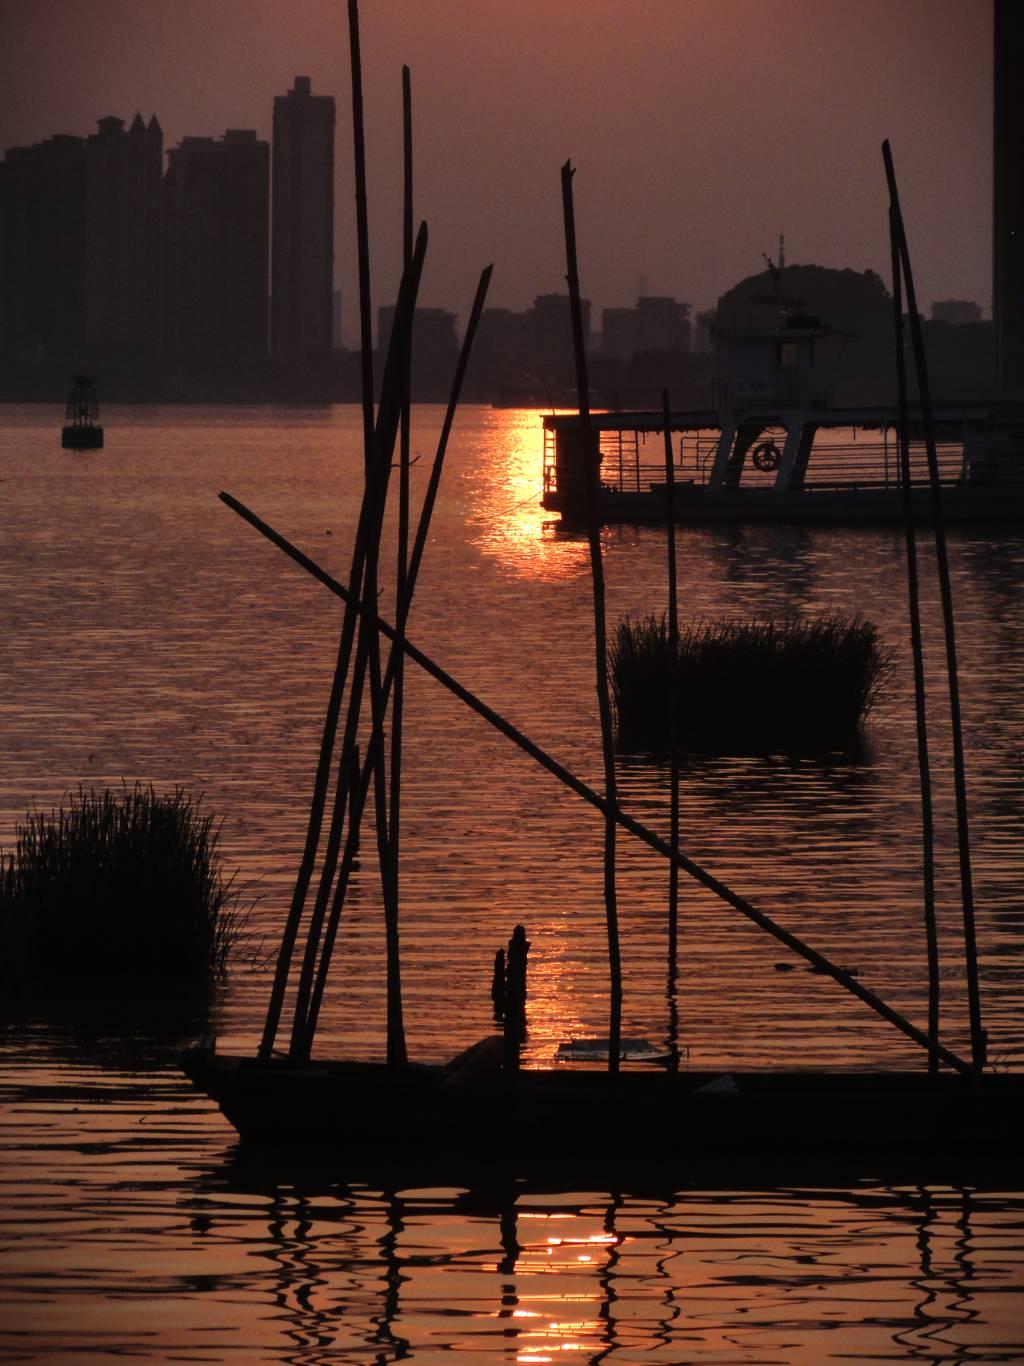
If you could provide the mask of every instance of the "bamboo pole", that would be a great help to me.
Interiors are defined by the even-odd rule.
[[[346,610],[324,724],[303,853],[279,951],[267,1014],[258,1055],[265,1060],[271,1056],[282,1012],[292,960],[321,836],[338,724],[349,669],[356,622],[351,610]],[[360,246],[360,301],[363,375],[364,459],[368,459],[373,430],[373,401],[372,329],[370,325],[369,264],[362,103],[361,66],[359,51],[357,0],[349,0],[349,20],[356,177],[357,228]],[[365,522],[368,506],[365,496],[357,530],[349,582],[355,596],[361,596],[365,549]]]
[[[407,389],[402,408],[400,434],[396,585],[396,601],[401,603],[405,595],[408,570],[410,511],[411,396]],[[400,833],[400,786],[404,700],[404,653],[399,649],[395,655],[396,665],[394,675],[391,738],[391,788],[389,808],[389,843],[395,868],[393,874],[397,884],[397,865]],[[411,73],[406,64],[402,69],[403,127],[403,269],[408,268],[413,250],[413,183]]]
[[[679,645],[676,550],[675,487],[670,408],[668,390],[662,390],[666,483],[667,531],[668,619],[670,664],[668,719],[668,737],[670,753],[670,843],[673,851],[679,848],[679,759],[677,743],[678,668]],[[673,859],[669,867],[668,962],[668,981],[670,1024],[670,1070],[678,1071],[678,1013],[677,1009],[679,866]]]
[[[383,773],[377,785],[380,794],[376,809],[381,857],[387,864],[386,876],[382,862],[382,884],[384,891],[387,973],[388,1060],[397,1064],[404,1061],[404,1027],[402,1023],[398,921],[400,897],[400,823],[404,704],[404,653],[400,648],[391,652],[395,663],[391,708],[390,791],[386,808],[383,802]],[[410,507],[411,409],[411,343],[406,355],[400,434],[396,579],[396,603],[405,597],[408,566]],[[403,269],[409,269],[413,250],[413,183],[411,73],[407,64],[402,69],[403,147]],[[379,655],[375,659],[372,686],[379,687]]]
[[[386,969],[386,1055],[389,1066],[402,1068],[408,1061],[403,1017],[398,917],[397,857],[393,857],[389,833],[388,793],[384,743],[384,714],[379,635],[367,624],[372,725],[371,750],[375,804],[375,819],[385,927]]]
[[[583,333],[572,187],[573,170],[569,161],[562,166],[561,175],[567,270],[577,382],[579,424],[585,485],[585,508],[592,578],[596,676],[603,758],[605,791],[608,807],[605,818],[604,862],[604,887],[610,978],[609,1072],[615,1074],[619,1071],[622,995],[621,955],[619,941],[616,878],[616,824],[613,812],[617,804],[614,740],[609,692],[605,611],[605,592],[597,501],[599,474],[592,455],[588,379]]]
[[[917,307],[908,243],[902,216],[890,144],[886,139],[882,147],[894,228],[900,255],[921,406],[932,498],[934,538],[944,627],[952,738],[954,781],[968,999],[973,1063],[979,1071],[986,1063],[987,1035],[982,1027],[966,783],[953,603],[927,365],[920,319]]]
[[[673,850],[663,838],[595,791],[405,638],[401,647],[407,656],[444,688],[585,801],[606,816],[610,811],[617,824],[662,856],[674,860],[687,875],[837,983],[920,1046],[936,1053],[940,1060],[964,1074],[973,1074],[974,1068],[943,1045],[933,1043],[926,1034],[846,971],[779,924],[682,852]],[[219,496],[223,502],[320,583],[344,600],[348,597],[347,590],[316,563],[233,496],[223,491]],[[361,601],[355,609],[393,643],[399,640],[398,630]]]
[[[271,1057],[282,1012],[292,960],[321,836],[338,723],[348,671],[356,619],[352,597],[347,603],[321,740],[304,848],[278,955],[258,1056],[265,1061]],[[357,546],[349,582],[355,596],[359,594],[359,585],[354,582],[358,564],[361,577],[361,553],[357,531]]]
[[[940,984],[934,884],[934,828],[927,728],[926,695],[919,593],[919,580],[909,452],[909,429],[903,322],[902,280],[897,235],[893,215],[890,209],[890,235],[895,347],[896,351],[898,409],[898,464],[901,487],[906,550],[908,602],[912,650],[922,833],[923,888],[928,977],[928,1033],[934,1042],[939,1036]],[[929,1053],[929,1069],[938,1070],[935,1054]]]
[[[482,271],[471,310],[422,507],[405,580],[404,594],[399,606],[396,643],[391,653],[382,687],[382,699],[385,706],[397,671],[399,657],[404,658],[406,652],[401,644],[409,614],[442,474],[448,445],[465,375],[494,267],[490,265]],[[350,828],[324,937],[305,1028],[305,1049],[310,1050],[324,994],[331,958],[359,838],[359,825],[371,775],[371,760],[368,755],[359,778],[359,811],[350,817]]]
[[[374,432],[374,377],[372,331],[372,313],[363,101],[358,5],[358,0],[348,0],[348,10],[352,95],[353,145],[359,281],[361,380],[365,461],[369,464]]]
[[[349,587],[352,597],[346,606],[321,741],[303,853],[279,950],[268,1009],[258,1055],[265,1060],[271,1055],[279,1026],[292,960],[320,842],[342,703],[352,661],[352,651],[358,618],[352,603],[363,594],[367,547],[373,536],[374,492],[368,481],[364,487],[349,573]],[[337,803],[331,825],[337,821]]]
[[[341,919],[341,913],[360,846],[362,816],[370,778],[372,761],[368,757],[360,768],[358,745],[353,752],[351,785],[349,793],[349,814],[345,845],[342,855],[329,913],[323,935],[314,984],[307,1013],[301,1048],[307,1058],[311,1052],[325,989],[327,970],[333,954]]]
[[[367,471],[367,490],[364,502],[369,504],[364,592],[369,600],[376,601],[375,575],[370,572],[371,548],[378,544],[400,414],[404,372],[404,361],[427,244],[427,225],[421,224],[411,269],[404,273],[398,297],[382,387],[380,409]],[[322,864],[320,882],[311,917],[294,1010],[290,1055],[297,1060],[308,1055],[305,1050],[308,1037],[306,1021],[324,921],[339,854],[347,802],[347,776],[357,736],[365,675],[372,655],[365,619],[361,619],[361,628],[352,674],[334,807]],[[371,688],[373,714],[372,758],[376,760],[377,737],[382,731],[378,694]]]
[[[374,438],[374,411],[371,289],[361,59],[357,0],[348,0],[352,84],[353,128],[359,279],[362,391],[365,460],[369,482]],[[404,1043],[401,1038],[400,986],[398,990],[396,1016],[395,949],[393,930],[394,898],[387,835],[387,801],[384,787],[383,716],[380,693],[379,635],[366,629],[360,635],[358,662],[365,653],[369,671],[372,730],[369,751],[375,774],[375,802],[388,949],[388,1056],[404,1061]],[[385,505],[381,498],[376,535],[368,544],[364,592],[367,600],[376,601],[380,531]],[[311,989],[313,966],[318,946],[311,929],[301,984]],[[326,888],[323,896],[318,896],[313,918],[319,925],[325,910]],[[401,409],[407,414],[408,355],[399,377],[407,393]],[[362,697],[350,694],[350,718],[357,720]],[[305,1022],[297,1008],[293,1033],[293,1051],[297,1035],[305,1029]],[[355,743],[351,723],[346,729],[346,744]],[[332,849],[331,874],[338,851]],[[403,270],[410,266],[411,254],[403,262]],[[345,817],[343,796],[341,819]],[[308,998],[303,1005],[308,1012]]]

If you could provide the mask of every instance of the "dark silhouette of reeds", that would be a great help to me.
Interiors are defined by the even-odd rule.
[[[31,812],[17,829],[14,850],[0,859],[0,936],[5,964],[3,976],[45,992],[52,987],[73,998],[153,990],[154,986],[209,985],[224,977],[230,952],[244,929],[246,913],[232,879],[223,877],[219,848],[220,826],[181,788],[166,796],[139,784],[118,792],[80,789],[67,804],[49,812]]]
[[[677,740],[685,747],[701,747],[741,739],[753,742],[781,740],[842,741],[851,738],[872,707],[890,663],[890,652],[880,643],[876,626],[866,619],[825,612],[813,617],[767,617],[749,623],[726,620],[693,623],[681,629],[674,671],[670,624],[664,615],[619,620],[609,647],[609,662],[620,749],[665,751],[669,741],[668,716],[674,712]]]

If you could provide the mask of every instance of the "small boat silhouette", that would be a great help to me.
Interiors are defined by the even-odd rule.
[[[73,375],[73,385],[66,403],[65,424],[62,430],[61,444],[63,449],[84,450],[103,448],[105,431],[98,421],[99,407],[96,395],[94,377],[83,373]]]

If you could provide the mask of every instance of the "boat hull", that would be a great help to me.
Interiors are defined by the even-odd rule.
[[[103,427],[93,425],[91,426],[67,426],[62,429],[61,444],[64,449],[80,450],[99,449],[103,447],[104,441]]]
[[[904,513],[898,490],[865,488],[808,489],[784,493],[771,489],[743,489],[714,492],[705,487],[683,486],[676,488],[674,518],[679,525],[754,524],[792,524],[850,526],[903,525]],[[1005,485],[965,485],[943,489],[943,517],[946,525],[986,525],[1019,527],[1024,518],[1024,480]],[[669,508],[663,487],[656,486],[649,491],[635,492],[603,491],[598,502],[598,519],[604,524],[665,524]],[[560,514],[562,525],[569,530],[585,525],[585,511],[578,499],[553,491],[543,494],[543,509]],[[915,489],[914,508],[917,519],[926,523],[931,517],[930,494]]]
[[[391,1072],[383,1065],[323,1061],[298,1066],[279,1059],[269,1063],[194,1050],[182,1058],[185,1072],[217,1105],[245,1142],[263,1147],[329,1151],[337,1160],[455,1158],[535,1160],[599,1154],[626,1162],[662,1162],[757,1155],[761,1161],[802,1156],[822,1162],[907,1153],[984,1161],[1019,1151],[1020,1122],[1024,1115],[1024,1077],[1016,1074],[988,1075],[978,1080],[924,1073],[770,1073],[728,1074],[625,1072],[611,1080],[606,1072],[557,1070],[453,1078],[442,1068],[411,1068]]]

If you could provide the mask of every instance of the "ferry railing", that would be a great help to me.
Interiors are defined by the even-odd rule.
[[[896,489],[899,483],[893,444],[881,439],[825,442],[817,441],[801,486],[806,489]],[[664,463],[643,459],[643,442],[635,432],[605,432],[601,434],[601,484],[608,490],[625,494],[646,493],[665,482]],[[709,482],[718,440],[684,433],[678,444],[679,457],[675,465],[677,483],[704,486]],[[955,484],[964,478],[965,456],[962,442],[952,441],[939,445],[940,474],[944,483]],[[776,482],[777,470],[757,470],[749,453],[744,464],[740,487],[770,489]],[[923,443],[911,443],[911,477],[914,484],[929,482]],[[784,441],[784,433],[765,433],[762,439],[773,439],[781,452]]]
[[[899,485],[894,443],[888,433],[852,439],[833,439],[829,431],[819,431],[801,486],[807,490],[896,489]],[[659,457],[663,433],[613,429],[600,431],[601,483],[606,490],[624,494],[644,494],[665,482],[664,462]],[[685,432],[674,435],[676,480],[679,484],[708,485],[718,444],[718,433]],[[967,456],[963,440],[950,440],[937,445],[941,482],[954,485],[966,478]],[[557,491],[556,433],[544,429],[543,488],[545,493]],[[758,470],[748,452],[739,486],[767,489],[775,485],[777,470]],[[926,453],[922,442],[911,442],[911,484],[928,484]],[[766,428],[757,441],[773,440],[781,452],[784,446],[785,432]],[[646,458],[648,442],[655,459]]]

